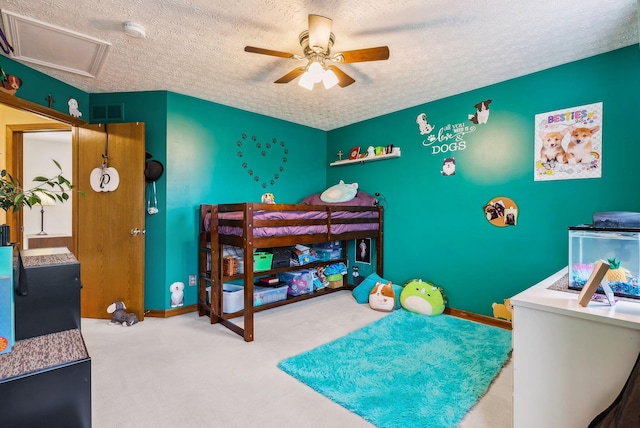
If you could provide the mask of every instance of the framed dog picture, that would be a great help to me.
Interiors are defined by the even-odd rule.
[[[534,174],[534,181],[542,181],[589,178],[600,178],[602,169],[602,134],[602,112],[603,106],[601,102],[592,104],[568,108],[535,115]]]

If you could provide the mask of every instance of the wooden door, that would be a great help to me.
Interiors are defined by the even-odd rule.
[[[134,312],[141,321],[144,315],[144,231],[145,213],[144,196],[145,182],[144,175],[145,155],[143,123],[130,124],[112,124],[97,126],[78,127],[78,189],[86,193],[86,197],[78,197],[78,227],[77,256],[81,266],[81,316],[92,318],[111,318],[106,309],[113,301],[124,301],[128,312]],[[108,166],[115,168],[119,176],[119,186],[113,191],[93,191],[89,178],[93,170],[100,167],[108,148]]]

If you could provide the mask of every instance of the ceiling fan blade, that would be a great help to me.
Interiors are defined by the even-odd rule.
[[[344,59],[340,62],[345,63],[364,62],[368,61],[387,60],[389,57],[389,48],[386,46],[382,46],[380,47],[370,48],[347,51],[341,52],[337,54],[337,56],[341,55]]]
[[[294,69],[274,82],[275,83],[287,83],[291,81],[305,72],[305,67],[300,67]]]
[[[278,51],[266,49],[250,46],[245,46],[244,51],[247,52],[260,54],[273,56],[285,58],[293,58],[294,54]]]
[[[323,53],[327,50],[330,38],[332,25],[332,20],[323,16],[310,14],[308,18],[309,44],[309,48],[319,47]]]
[[[336,66],[331,65],[327,67],[332,70],[335,74],[338,79],[338,85],[343,88],[350,85],[356,81]]]

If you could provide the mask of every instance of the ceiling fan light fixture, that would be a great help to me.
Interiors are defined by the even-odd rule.
[[[343,63],[352,63],[385,60],[389,59],[389,48],[385,46],[344,51],[332,54],[331,49],[335,41],[334,35],[331,31],[332,20],[323,16],[310,14],[308,29],[301,32],[298,38],[303,54],[301,55],[250,46],[245,46],[244,51],[254,53],[289,59],[300,60],[307,59],[307,65],[297,67],[275,81],[276,84],[288,83],[300,76],[299,85],[311,90],[316,83],[322,82],[327,89],[338,84],[342,89],[354,83],[355,79],[334,65],[327,65],[328,62]]]
[[[313,89],[315,83],[308,72],[305,72],[301,77],[299,81],[299,86],[300,86],[306,89],[311,90]]]
[[[306,74],[308,74],[311,79],[314,83],[318,83],[322,81],[323,80],[324,72],[322,65],[318,62],[314,61],[309,64]]]
[[[329,69],[325,69],[323,75],[323,84],[325,88],[325,89],[329,89],[336,85],[339,81],[337,77],[333,71]]]

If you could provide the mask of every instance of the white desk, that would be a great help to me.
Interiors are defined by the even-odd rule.
[[[547,289],[568,272],[566,268],[510,299],[514,309],[513,318],[513,343],[514,383],[513,410],[514,428],[585,428],[594,417],[609,406],[622,389],[640,352],[640,302],[619,301],[613,308],[604,303],[592,302],[585,308],[578,306],[578,294]]]

